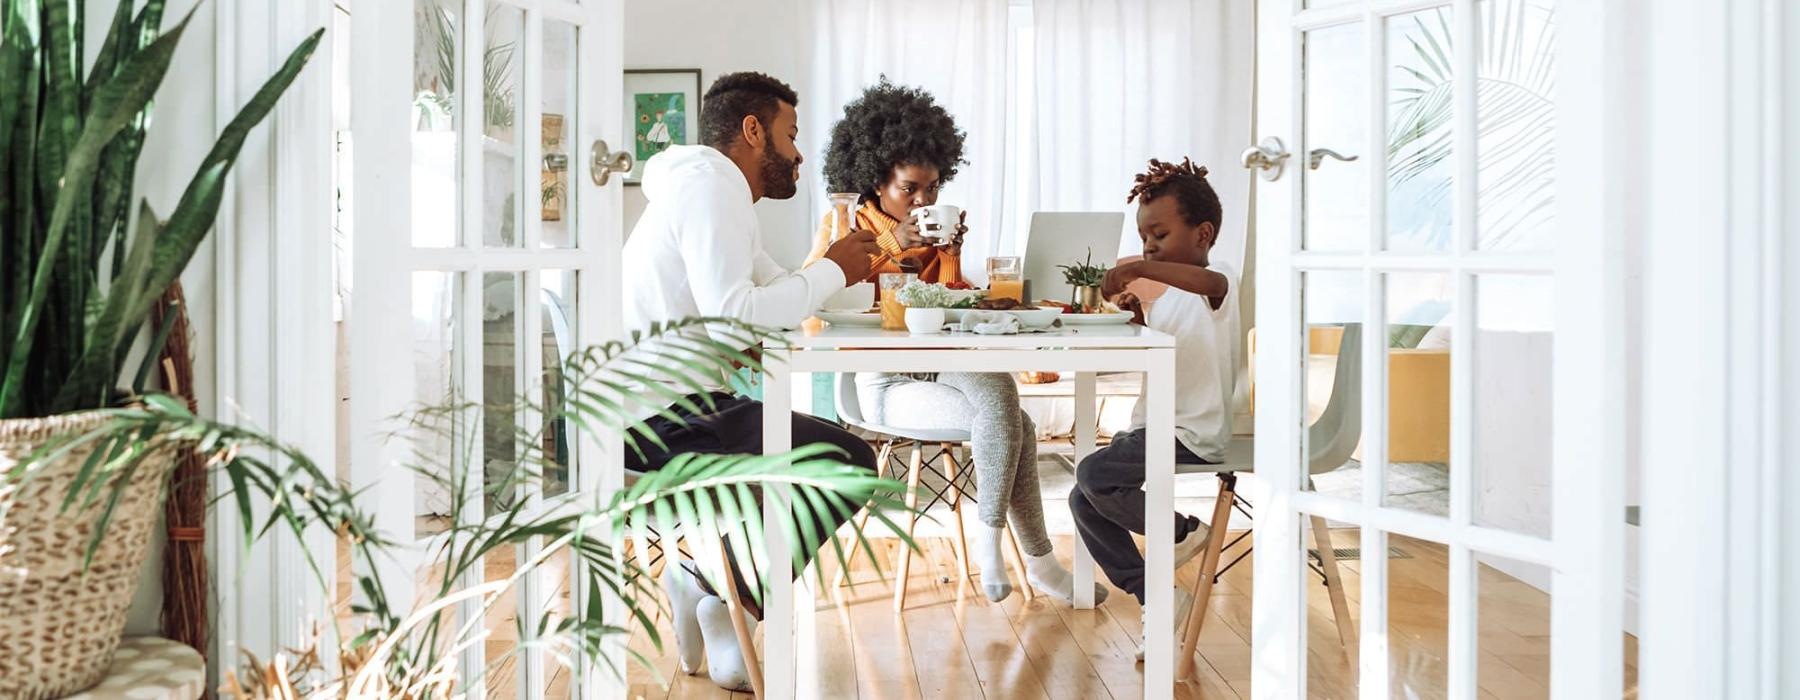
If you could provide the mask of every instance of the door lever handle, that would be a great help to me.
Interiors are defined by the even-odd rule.
[[[635,163],[631,153],[627,151],[611,152],[605,140],[597,140],[592,144],[590,158],[590,175],[596,185],[603,186],[609,182],[611,173],[629,174],[634,168]]]
[[[1330,149],[1322,148],[1313,149],[1308,152],[1308,168],[1311,170],[1316,170],[1320,167],[1323,160],[1328,156],[1335,159],[1346,162],[1350,162],[1358,160],[1359,156],[1354,155],[1346,156]]]
[[[1290,155],[1286,150],[1282,141],[1276,137],[1267,137],[1257,145],[1245,149],[1240,156],[1240,162],[1245,168],[1259,171],[1260,176],[1266,181],[1274,181],[1282,175],[1285,164]]]

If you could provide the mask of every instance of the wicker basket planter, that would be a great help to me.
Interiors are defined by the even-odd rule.
[[[89,539],[105,505],[105,499],[85,510],[75,506],[63,513],[62,502],[91,451],[78,449],[58,460],[36,466],[25,480],[6,476],[38,447],[56,438],[95,429],[106,419],[100,412],[83,412],[37,419],[0,420],[0,698],[56,698],[86,689],[103,678],[119,643],[164,494],[167,477],[174,464],[173,454],[152,455],[144,461],[116,506],[112,520],[90,566],[84,570],[83,561]]]

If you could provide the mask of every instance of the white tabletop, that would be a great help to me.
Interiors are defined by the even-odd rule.
[[[886,331],[875,327],[837,326],[791,331],[783,336],[796,350],[893,349],[1136,349],[1174,347],[1173,336],[1138,325],[1122,324],[1114,326],[1081,326],[1046,332],[1009,335],[981,335],[970,333],[942,333],[927,335],[913,335],[905,331]]]

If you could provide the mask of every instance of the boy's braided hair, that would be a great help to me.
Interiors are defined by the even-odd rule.
[[[1223,206],[1207,179],[1208,168],[1191,163],[1191,159],[1184,157],[1180,165],[1153,158],[1149,160],[1148,170],[1135,176],[1134,185],[1127,198],[1127,204],[1140,200],[1145,203],[1167,194],[1173,194],[1179,203],[1183,218],[1189,225],[1197,225],[1203,222],[1211,222],[1216,232],[1221,223]]]

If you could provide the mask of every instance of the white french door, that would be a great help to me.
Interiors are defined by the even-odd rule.
[[[1258,0],[1258,149],[1244,155],[1258,175],[1257,473],[1268,494],[1257,510],[1253,686],[1256,697],[1471,698],[1490,696],[1620,697],[1622,684],[1621,589],[1623,510],[1621,397],[1618,263],[1608,256],[1595,174],[1562,166],[1600,162],[1598,3],[1575,0]],[[1316,572],[1320,546],[1332,548],[1344,572],[1351,634],[1340,634],[1330,594]],[[1314,532],[1314,515],[1329,523],[1323,544]]]
[[[593,164],[622,142],[622,7],[619,0],[370,0],[351,4],[354,288],[349,306],[353,482],[374,492],[378,525],[411,545],[406,558],[378,565],[389,596],[402,609],[438,595],[448,571],[438,548],[451,529],[514,512],[534,513],[548,496],[615,487],[602,481],[613,455],[597,437],[542,423],[563,390],[546,371],[572,351],[619,334],[620,177]],[[585,607],[566,555],[524,581],[517,597],[484,613],[474,604],[459,608],[459,619],[482,615],[488,637],[459,653],[459,672],[470,697],[573,698],[610,679],[605,671],[564,667],[562,658],[532,643],[539,611],[548,606],[562,616]],[[395,413],[454,401],[475,407],[434,422],[435,433],[388,440]],[[537,543],[490,553],[453,583],[467,587],[510,576],[516,564],[539,553]]]

